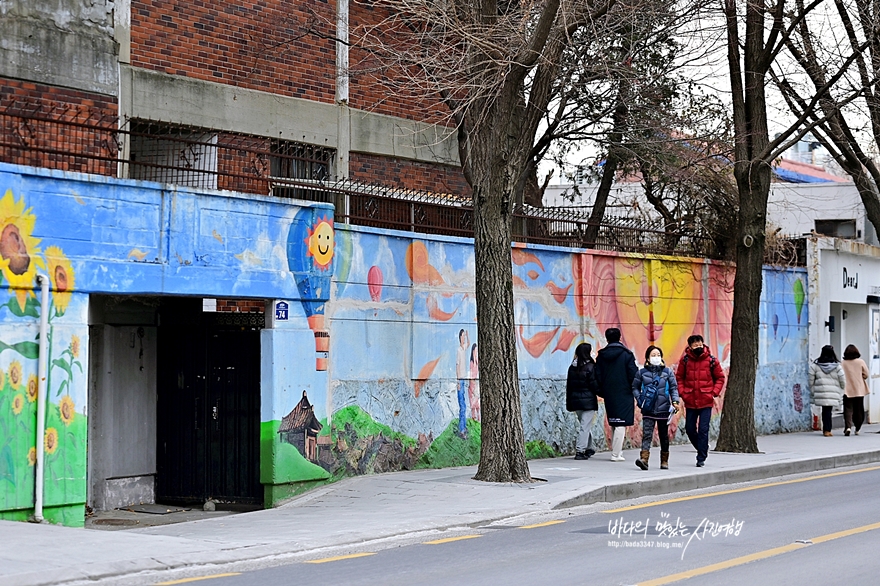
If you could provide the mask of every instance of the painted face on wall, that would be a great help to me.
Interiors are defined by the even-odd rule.
[[[326,270],[332,260],[334,251],[334,231],[332,226],[326,219],[322,219],[316,225],[313,230],[310,230],[307,242],[309,252],[318,268]]]
[[[629,347],[639,347],[650,344],[666,348],[681,348],[697,324],[702,299],[700,281],[693,273],[694,267],[691,263],[683,263],[664,261],[645,261],[640,259],[620,258],[615,264],[617,307],[624,339]]]

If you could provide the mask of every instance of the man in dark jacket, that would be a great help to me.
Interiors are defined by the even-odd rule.
[[[703,337],[699,334],[688,337],[688,346],[678,364],[676,375],[680,397],[686,408],[686,432],[690,441],[697,451],[696,466],[703,467],[708,454],[709,430],[712,410],[715,400],[721,393],[725,380],[724,372],[718,361],[704,344]]]
[[[632,394],[632,386],[638,370],[633,353],[620,342],[622,332],[617,328],[608,328],[604,334],[608,344],[598,352],[596,362],[596,377],[599,384],[600,394],[604,396],[607,420],[613,430],[611,461],[625,461],[622,453],[626,427],[634,424],[634,400]]]
[[[579,421],[579,432],[576,447],[575,460],[586,460],[596,453],[592,446],[592,435],[591,431],[596,418],[598,407],[597,395],[598,385],[595,375],[595,363],[591,355],[592,346],[588,343],[582,343],[577,346],[574,359],[568,370],[566,389],[566,410],[575,412]]]

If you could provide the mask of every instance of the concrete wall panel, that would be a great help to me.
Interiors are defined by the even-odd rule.
[[[85,3],[72,0],[30,0],[26,2],[5,3],[0,21],[0,76],[22,79],[114,96],[118,91],[117,47],[113,30],[113,1],[101,0]]]

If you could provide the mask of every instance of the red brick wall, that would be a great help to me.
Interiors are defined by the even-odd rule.
[[[418,66],[407,72],[389,65],[389,59],[353,46],[349,54],[350,74],[350,105],[355,108],[413,120],[450,125],[448,108],[442,105],[439,94],[433,93],[431,86],[420,81],[424,78],[424,73]],[[371,26],[381,22],[387,15],[375,8],[370,2],[352,1],[350,5],[351,42],[356,44],[364,31]],[[409,31],[402,27],[400,31],[388,30],[380,42],[386,43],[390,53],[395,53],[394,49],[407,43]],[[370,38],[375,39],[382,32],[370,29]]]
[[[225,0],[133,0],[131,4],[131,65],[156,71],[323,102],[333,102],[335,95],[335,43],[328,39],[305,33],[311,22],[325,35],[332,36],[334,29],[327,27],[335,21],[335,2],[326,0],[306,3],[275,0],[243,0],[232,2]],[[316,21],[307,8],[319,16]]]
[[[216,308],[218,312],[263,313],[265,310],[265,301],[257,299],[217,299],[217,306]]]
[[[431,192],[470,196],[471,191],[459,167],[436,165],[401,159],[356,153],[351,153],[349,165],[350,177],[357,181]]]
[[[118,125],[118,109],[115,97],[31,82],[0,78],[0,133],[3,137],[3,142],[12,145],[0,147],[0,160],[16,164],[114,176],[118,173],[116,160],[118,154],[112,132]]]
[[[243,148],[223,148],[218,150],[218,170],[221,174],[218,178],[218,189],[265,195],[269,193],[268,182],[266,178],[270,175],[270,162],[268,153],[270,149],[270,139],[257,137],[249,137],[235,136],[233,140],[227,139],[227,135],[221,134],[218,138],[219,144],[234,144]]]
[[[131,63],[135,66],[161,72],[332,104],[335,97],[335,1],[287,2],[280,0],[214,0],[133,0],[131,4]],[[422,88],[408,88],[399,77],[384,69],[377,69],[365,52],[352,49],[351,56],[352,77],[349,102],[352,107],[404,118],[434,122],[443,121],[448,114],[434,96],[426,96]],[[381,16],[368,4],[352,2],[350,6],[351,29],[363,24],[379,22]]]

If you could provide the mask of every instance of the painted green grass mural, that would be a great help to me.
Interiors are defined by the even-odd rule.
[[[338,411],[333,415],[330,426],[325,419],[318,437],[323,439],[317,453],[317,463],[309,462],[294,446],[279,439],[279,421],[262,423],[261,450],[264,459],[261,466],[264,475],[261,481],[267,484],[330,482],[357,475],[408,470],[474,465],[479,462],[481,439],[481,423],[471,419],[467,420],[467,434],[463,438],[458,432],[458,419],[452,420],[447,427],[437,438],[421,435],[418,439],[406,436],[376,421],[359,406],[349,406]],[[560,455],[555,449],[541,440],[526,443],[526,452],[529,458],[548,458]],[[291,491],[288,496],[292,496],[302,491]]]
[[[44,447],[45,483],[43,493],[44,515],[49,521],[78,526],[83,526],[86,495],[86,455],[87,421],[84,411],[86,384],[81,357],[80,335],[86,326],[75,324],[83,321],[85,301],[74,296],[75,274],[73,267],[63,250],[56,246],[42,247],[42,240],[34,236],[37,217],[22,195],[17,199],[10,189],[0,199],[0,290],[4,295],[0,305],[0,519],[22,519],[32,514],[35,498],[35,472],[38,440]],[[49,327],[46,333],[47,397],[38,397],[37,362],[39,355],[38,321],[42,314],[47,318]],[[37,273],[48,276],[49,292],[48,303],[42,304],[35,289]],[[44,437],[37,438],[37,400],[47,401]],[[64,319],[73,305],[77,306],[72,320]]]
[[[450,422],[446,429],[433,441],[428,449],[421,457],[418,463],[417,468],[441,468],[457,466],[475,465],[479,463],[481,440],[481,423],[468,418],[466,425],[467,432],[466,439],[461,438],[456,433],[458,429],[458,419]]]
[[[261,483],[266,484],[279,484],[303,481],[329,479],[330,475],[325,469],[309,461],[292,445],[281,440],[279,432],[281,421],[274,420],[261,423],[260,451],[261,455]]]

